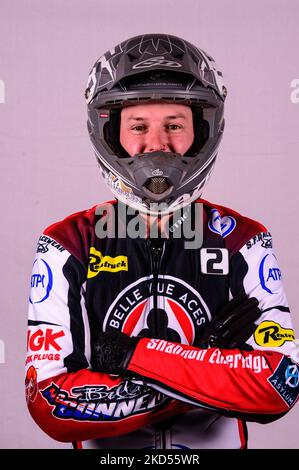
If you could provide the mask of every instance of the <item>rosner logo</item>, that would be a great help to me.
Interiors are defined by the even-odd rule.
[[[111,306],[106,315],[103,326],[105,330],[118,329],[131,336],[156,337],[161,334],[169,340],[185,344],[196,344],[202,332],[202,328],[211,318],[210,311],[199,293],[184,281],[171,276],[160,276],[157,285],[157,295],[153,296],[153,277],[142,278],[130,285],[120,293]]]

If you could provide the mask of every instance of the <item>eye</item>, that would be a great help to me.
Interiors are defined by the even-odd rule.
[[[168,124],[167,127],[169,130],[178,130],[182,129],[182,126],[177,124]]]
[[[132,131],[139,132],[143,132],[145,129],[145,125],[141,124],[133,126],[131,128]]]

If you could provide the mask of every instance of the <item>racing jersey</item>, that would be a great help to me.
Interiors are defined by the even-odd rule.
[[[271,234],[263,225],[232,210],[201,199],[183,209],[181,216],[170,221],[167,237],[154,238],[142,218],[126,213],[126,206],[116,201],[111,201],[74,214],[47,228],[39,238],[31,279],[28,326],[28,353],[26,363],[26,394],[29,411],[36,422],[50,437],[63,442],[73,442],[75,447],[108,448],[198,448],[244,448],[247,442],[246,421],[270,422],[282,416],[295,404],[298,394],[298,366],[299,356],[278,262],[273,251]],[[250,297],[257,297],[262,314],[256,322],[257,327],[244,350],[211,348],[202,349],[198,346],[202,333],[220,309],[231,299],[244,292]],[[91,344],[94,330],[119,330],[131,336],[142,336],[127,366],[130,373],[122,377],[93,371],[91,367]],[[191,232],[198,241],[189,245]],[[198,214],[200,223],[193,224]]]

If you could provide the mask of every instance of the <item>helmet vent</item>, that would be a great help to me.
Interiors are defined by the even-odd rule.
[[[146,188],[154,194],[161,194],[165,192],[169,187],[170,186],[167,181],[165,177],[154,177],[149,179],[146,185]]]

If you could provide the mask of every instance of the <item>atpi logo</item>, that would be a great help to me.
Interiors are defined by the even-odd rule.
[[[160,333],[170,341],[178,342],[184,344],[195,344],[199,337],[203,326],[211,317],[208,307],[198,292],[185,282],[173,276],[159,276],[155,296],[152,291],[153,277],[142,278],[128,286],[120,293],[107,312],[103,326],[104,330],[118,329],[131,336],[157,337]],[[155,331],[158,323],[160,331]]]
[[[210,218],[208,224],[209,229],[213,232],[218,234],[223,238],[227,237],[235,228],[236,226],[236,220],[231,216],[226,216],[222,217],[217,209],[212,209]]]
[[[259,270],[259,276],[262,288],[270,294],[275,294],[280,285],[281,277],[281,272],[278,266],[276,256],[272,253],[270,254],[266,254],[262,259],[260,263]]]
[[[32,304],[44,302],[49,296],[53,285],[53,276],[52,271],[48,263],[44,259],[40,258],[35,260],[33,264],[33,270],[31,278],[31,291],[29,300]]]

